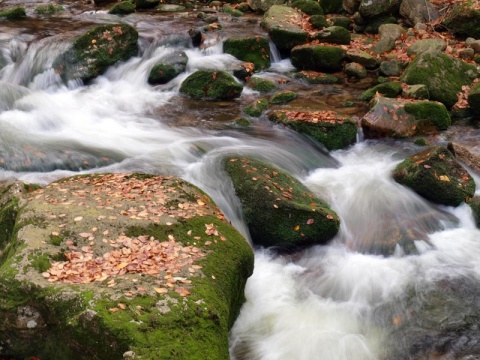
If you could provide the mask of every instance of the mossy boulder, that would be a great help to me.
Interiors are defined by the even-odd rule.
[[[425,52],[435,52],[439,53],[445,51],[447,44],[444,40],[440,39],[423,39],[415,42],[407,48],[407,55],[412,57]]]
[[[464,85],[470,85],[474,78],[478,76],[478,71],[475,66],[442,53],[430,52],[425,52],[418,55],[406,68],[401,80],[410,85],[423,84],[427,86],[431,99],[442,102],[447,108],[451,108],[458,100],[457,95]]]
[[[255,71],[260,71],[270,67],[270,51],[269,42],[267,38],[259,36],[255,36],[244,38],[236,37],[232,37],[225,40],[223,44],[223,52],[230,54],[243,61],[253,63],[255,67]]]
[[[312,70],[322,72],[331,72],[340,71],[343,67],[343,61],[345,58],[346,51],[340,47],[324,45],[305,45],[303,46],[298,46],[292,49],[291,54],[291,61],[294,66],[300,70]]]
[[[177,76],[181,73],[185,71],[188,62],[188,58],[184,51],[177,50],[163,58],[158,63],[154,65],[149,74],[148,81],[151,84],[164,84],[168,82]]]
[[[350,32],[343,27],[339,26],[331,26],[326,28],[319,31],[312,36],[312,40],[319,40],[320,42],[334,44],[338,44],[349,45],[351,40]]]
[[[18,214],[13,218],[11,201],[3,204],[0,214],[1,228],[10,230],[5,244],[0,243],[0,345],[0,357],[56,359],[95,359],[116,360],[124,358],[161,359],[198,359],[200,353],[203,358],[223,360],[228,358],[228,332],[240,309],[246,279],[253,271],[253,253],[249,244],[228,222],[209,197],[192,185],[177,179],[137,174],[102,174],[68,178],[32,192],[17,192]]]
[[[480,114],[480,83],[477,83],[471,88],[467,99],[470,110],[472,113],[477,115]]]
[[[473,215],[475,223],[478,229],[479,227],[480,229],[480,196],[476,195],[478,196],[474,196],[472,199],[468,201],[468,204],[472,210]]]
[[[458,3],[447,15],[443,21],[442,24],[459,36],[466,37],[480,38],[480,29],[478,25],[480,22],[480,11],[472,8],[467,4]]]
[[[243,112],[249,116],[253,117],[257,117],[261,116],[264,111],[268,109],[269,103],[267,99],[259,99],[254,101],[248,105],[243,109]]]
[[[244,217],[254,244],[268,247],[272,246],[292,248],[314,244],[324,244],[334,237],[339,228],[340,221],[336,213],[292,176],[277,168],[254,158],[232,157],[225,160],[225,169],[232,180],[235,191],[241,202]]]
[[[109,12],[111,14],[121,15],[125,15],[130,14],[135,12],[135,8],[133,3],[130,1],[124,1],[117,4],[112,7]]]
[[[268,11],[271,7],[279,5],[285,5],[287,2],[287,0],[249,0],[248,3],[251,9],[255,11],[260,13],[264,13]]]
[[[393,178],[399,183],[410,188],[423,197],[435,203],[451,206],[457,206],[472,197],[475,191],[475,183],[473,179],[469,174],[455,159],[451,152],[446,147],[431,147],[406,159],[398,165],[393,172]]]
[[[348,30],[350,30],[352,26],[353,22],[349,17],[345,16],[332,16],[330,19],[330,20],[334,26],[340,26]]]
[[[356,141],[358,127],[355,121],[347,117],[343,117],[332,111],[320,111],[314,112],[304,111],[276,110],[269,113],[269,120],[288,126],[299,132],[310,136],[324,145],[329,150],[343,149],[355,143]]]
[[[358,10],[361,17],[367,21],[371,22],[371,20],[387,17],[394,14],[398,14],[399,9],[401,1],[399,0],[371,0],[369,1],[361,1]]]
[[[222,10],[223,12],[228,14],[234,17],[238,17],[243,16],[243,12],[235,8],[228,4],[224,4],[226,5],[223,5]]]
[[[349,61],[358,63],[364,66],[365,68],[370,69],[376,68],[379,64],[377,58],[366,52],[361,50],[355,49],[350,49],[346,52],[346,56]]]
[[[298,45],[305,44],[308,39],[308,33],[304,30],[299,25],[303,19],[302,13],[288,6],[274,5],[266,12],[261,23],[262,28],[266,30],[270,38],[280,51],[288,54],[292,48]]]
[[[243,89],[242,85],[236,81],[234,77],[225,71],[203,70],[198,70],[186,78],[182,83],[179,92],[197,100],[231,100],[240,96]]]
[[[299,10],[308,15],[323,15],[323,10],[319,3],[317,1],[311,0],[297,0],[293,1],[291,6]]]
[[[124,24],[111,24],[97,26],[87,31],[86,33],[75,39],[70,49],[56,59],[53,66],[56,72],[60,74],[64,80],[79,79],[86,81],[90,80],[105,72],[108,67],[120,61],[125,61],[136,55],[138,51],[137,43],[138,39],[138,32],[131,26]]]
[[[26,12],[24,7],[17,7],[9,9],[1,11],[0,12],[0,18],[5,18],[8,20],[17,20],[22,19],[26,17]]]
[[[274,93],[269,100],[270,104],[284,104],[292,101],[298,97],[297,93],[293,91],[289,90],[281,90]]]
[[[390,82],[381,83],[373,87],[366,90],[361,94],[359,98],[364,101],[369,101],[378,93],[383,96],[393,98],[401,94],[402,90],[401,84],[397,82],[392,82],[388,81]]]
[[[362,126],[367,137],[385,137],[402,138],[432,134],[438,133],[438,131],[447,129],[451,125],[451,120],[448,112],[446,108],[442,103],[430,101],[409,101],[398,99],[391,99],[384,97],[376,97],[372,102],[370,111],[362,117]]]
[[[309,21],[313,27],[314,29],[318,29],[320,30],[327,27],[329,27],[333,24],[330,24],[324,15],[312,15],[311,17],[310,15]]]
[[[253,76],[248,79],[246,85],[250,88],[259,92],[264,93],[270,92],[276,89],[277,89],[277,85],[274,81],[267,79],[259,77]]]

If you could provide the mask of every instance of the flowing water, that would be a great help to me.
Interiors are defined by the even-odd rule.
[[[455,209],[433,205],[391,180],[390,171],[400,160],[420,149],[406,142],[363,140],[348,149],[329,153],[319,144],[290,130],[270,124],[263,116],[245,128],[235,125],[234,119],[241,114],[241,108],[257,95],[247,88],[235,102],[195,102],[179,96],[178,88],[187,75],[200,68],[229,70],[239,62],[231,56],[222,53],[221,39],[228,35],[262,34],[256,18],[237,21],[223,17],[225,32],[208,36],[204,50],[191,48],[187,32],[189,26],[199,26],[196,17],[188,13],[168,16],[135,14],[123,19],[140,31],[140,55],[114,67],[87,86],[76,80],[64,84],[51,67],[53,61],[68,45],[68,40],[91,24],[121,20],[103,12],[86,12],[71,5],[72,22],[62,17],[53,21],[0,24],[0,179],[16,178],[42,184],[73,174],[99,172],[143,172],[179,176],[199,186],[211,196],[245,237],[249,237],[231,184],[221,167],[221,159],[232,154],[256,155],[290,172],[319,196],[327,200],[342,219],[341,231],[329,246],[314,247],[299,253],[279,256],[264,249],[256,249],[255,270],[246,287],[246,302],[231,332],[231,358],[239,360],[267,360],[480,359],[480,232],[475,227],[469,208],[464,205]],[[362,109],[342,108],[342,103],[359,95],[355,86],[325,85],[308,86],[291,78],[292,65],[277,55],[271,68],[260,76],[283,80],[301,95],[292,107],[330,110],[351,114]],[[158,60],[180,47],[189,57],[187,72],[165,85],[153,87],[147,84],[148,72]],[[405,246],[388,243],[393,239],[406,239]]]

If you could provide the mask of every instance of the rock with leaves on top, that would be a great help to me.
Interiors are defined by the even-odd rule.
[[[277,110],[269,112],[269,120],[288,126],[299,132],[310,136],[324,145],[329,150],[343,149],[355,143],[358,129],[356,122],[350,118],[341,116],[333,111],[303,111],[281,110]]]
[[[427,51],[419,54],[408,66],[405,70],[402,77],[402,81],[410,85],[421,84],[426,85],[431,99],[442,102],[447,108],[451,108],[458,100],[457,93],[461,91],[463,85],[470,85],[479,73],[476,67],[461,60],[436,51]]]
[[[88,81],[105,72],[108,67],[120,61],[125,61],[136,55],[138,51],[137,43],[138,39],[138,33],[132,26],[124,24],[110,24],[97,26],[93,28],[74,40],[72,46],[55,60],[53,66],[56,72],[60,74],[64,80],[80,79],[84,81]]]
[[[243,89],[242,85],[236,81],[234,77],[225,71],[205,70],[198,70],[186,78],[182,83],[179,92],[197,100],[231,100],[239,97]]]
[[[473,197],[475,190],[475,182],[468,172],[458,163],[450,151],[444,147],[436,146],[438,147],[431,147],[404,160],[393,170],[393,178],[399,183],[410,188],[421,196],[435,203],[451,206],[457,206]]]
[[[197,359],[200,352],[206,359],[223,360],[229,357],[228,334],[244,300],[243,291],[246,280],[253,270],[253,252],[249,244],[228,222],[209,197],[196,187],[182,180],[145,174],[101,174],[66,178],[40,189],[19,182],[0,184],[0,287],[2,295],[0,303],[0,344],[8,344],[8,358],[74,359],[83,360],[97,359],[119,360],[134,352],[141,359],[169,359],[174,353],[182,359]],[[6,352],[2,346],[0,357]]]
[[[292,248],[315,244],[324,244],[334,237],[339,229],[340,220],[334,211],[330,209],[324,201],[318,198],[297,180],[284,171],[257,159],[245,157],[231,157],[225,160],[225,169],[232,180],[235,191],[241,202],[245,220],[247,224],[254,244],[269,247],[273,246],[278,247]]]
[[[432,134],[435,134],[442,130],[446,130],[451,125],[451,120],[448,112],[445,106],[441,102],[427,101],[417,101],[397,99],[392,99],[380,96],[373,99],[371,103],[371,109],[362,117],[362,126],[364,130],[365,136],[372,138],[390,137],[397,138],[402,138]]]

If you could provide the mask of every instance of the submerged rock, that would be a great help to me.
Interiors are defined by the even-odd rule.
[[[316,112],[300,111],[295,111],[277,110],[269,113],[269,120],[286,125],[301,133],[303,133],[312,137],[324,145],[329,150],[335,150],[344,148],[355,143],[358,129],[355,121],[349,118],[340,116],[332,111],[320,111]]]
[[[108,67],[120,61],[125,61],[136,55],[138,51],[137,45],[138,35],[137,31],[131,26],[124,24],[111,24],[109,25],[101,25],[91,29],[74,41],[70,49],[65,53],[56,59],[53,66],[56,72],[60,74],[64,80],[80,79],[84,81],[88,81],[105,72]]]
[[[446,147],[431,147],[406,159],[396,167],[393,173],[393,177],[397,182],[410,188],[423,197],[435,203],[451,206],[457,206],[472,197],[475,191],[475,183],[473,179],[469,174],[455,159],[451,152]]]
[[[325,244],[338,233],[340,221],[335,212],[306,188],[297,180],[284,171],[253,158],[240,158],[232,157],[225,160],[225,168],[232,180],[235,192],[241,201],[244,217],[249,229],[254,244],[263,246],[294,247],[316,244]]]
[[[3,185],[0,200],[0,288],[2,295],[0,302],[0,355],[17,358],[68,359],[120,359],[131,352],[141,359],[169,359],[173,354],[180,359],[197,359],[200,352],[205,358],[223,360],[228,358],[228,332],[238,313],[243,300],[243,288],[253,269],[253,252],[248,243],[227,221],[209,197],[192,185],[178,179],[138,174],[102,174],[67,178],[36,191],[18,182]]]
[[[224,71],[204,70],[199,70],[186,78],[183,82],[180,88],[180,93],[184,94],[194,99],[201,100],[230,100],[239,97],[244,87],[239,83],[228,73]]]

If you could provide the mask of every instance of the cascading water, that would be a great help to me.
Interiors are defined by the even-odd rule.
[[[273,126],[263,117],[246,129],[235,127],[231,121],[238,105],[214,104],[192,105],[178,95],[178,88],[188,74],[199,68],[230,69],[239,61],[221,52],[220,42],[206,50],[192,49],[182,39],[175,46],[186,51],[189,59],[187,72],[166,85],[152,87],[147,84],[148,73],[155,62],[173,51],[172,46],[160,41],[143,41],[142,55],[112,68],[87,87],[76,81],[65,85],[51,67],[52,60],[68,43],[50,38],[36,43],[27,35],[4,33],[0,39],[0,48],[6,63],[0,74],[0,179],[15,178],[42,184],[80,172],[145,172],[180,176],[204,189],[248,239],[248,231],[242,221],[240,207],[221,165],[221,159],[230,154],[256,155],[290,172],[331,205],[342,219],[341,231],[330,245],[312,248],[299,254],[279,256],[262,249],[256,251],[255,273],[247,283],[245,305],[231,333],[231,358],[239,360],[431,359],[437,352],[456,359],[469,354],[480,354],[480,334],[476,320],[480,314],[479,290],[480,272],[480,232],[474,227],[469,208],[462,206],[456,209],[434,206],[393,181],[389,174],[396,163],[416,150],[412,145],[371,141],[359,143],[349,149],[329,154],[318,144],[289,130]],[[269,70],[278,77],[292,69],[288,60],[278,60]],[[396,240],[391,247],[384,245],[392,236]],[[246,90],[239,103],[251,96]],[[144,29],[154,29],[145,22]]]

